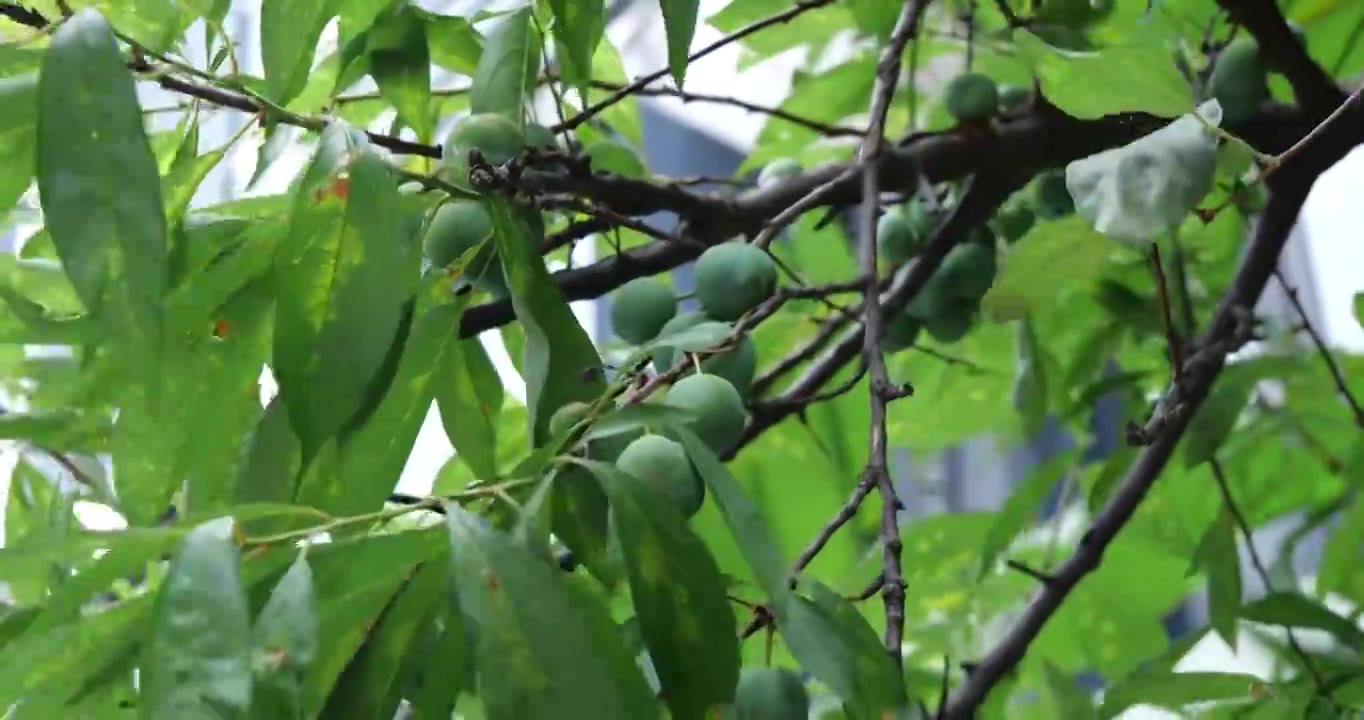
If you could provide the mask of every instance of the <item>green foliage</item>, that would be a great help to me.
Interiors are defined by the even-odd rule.
[[[1242,294],[1274,268],[1245,238],[1293,225],[1269,210],[1360,139],[1336,123],[1281,160],[1269,160],[1332,112],[1321,76],[1348,85],[1364,66],[1358,4],[1058,0],[928,6],[888,97],[874,97],[902,2],[734,0],[707,18],[696,0],[658,2],[660,66],[637,69],[608,31],[605,0],[525,2],[462,16],[406,0],[264,0],[251,39],[230,34],[224,1],[38,2],[9,6],[0,27],[0,212],[20,247],[0,261],[0,438],[7,440],[0,576],[0,707],[22,718],[383,718],[534,720],[554,718],[917,718],[951,696],[950,719],[1110,718],[1142,706],[1220,718],[1344,717],[1364,707],[1356,603],[1364,601],[1364,504],[1356,492],[1364,461],[1356,417],[1364,366],[1358,354],[1294,341],[1301,317],[1274,318]],[[727,183],[656,176],[648,161],[638,96],[680,95],[690,112],[725,103],[765,117],[748,156]],[[996,507],[932,511],[939,454],[950,449],[975,476],[980,444],[1008,453],[1054,427],[1074,443],[1031,468]],[[858,247],[862,131],[886,107],[879,174],[878,281],[913,295],[880,315],[885,378],[865,356]],[[718,43],[744,69],[780,55],[795,66],[788,92],[770,104],[683,90],[701,21],[730,36]],[[1192,647],[1216,637],[1241,653],[1273,652],[1275,674],[1176,671]],[[1257,349],[1225,360],[1208,321],[1232,297],[1257,311]],[[892,539],[868,458],[884,444],[904,509]],[[1121,406],[1123,424],[1156,427],[1149,448],[1111,437],[1092,416],[1098,399]],[[1207,598],[1208,627],[1167,639],[1160,620],[1197,591]],[[432,463],[417,439],[433,429],[454,448],[429,491],[398,492]],[[590,336],[569,302],[607,302],[615,341]],[[250,179],[219,200],[219,171],[240,154],[257,157]],[[1289,560],[1313,532],[1326,535],[1313,583]],[[1198,356],[1172,378],[1169,325]],[[693,257],[694,293],[679,294],[665,274]],[[95,505],[127,522],[114,531],[82,527]],[[775,218],[818,186],[812,207],[779,228]],[[1280,542],[1245,534],[1272,521],[1293,524]],[[661,212],[679,217],[675,237],[644,226]],[[877,410],[885,381],[914,391]],[[587,267],[572,249],[585,241],[599,251]],[[1205,393],[1196,379],[1226,362]],[[946,87],[924,75],[951,66]],[[493,366],[503,344],[514,370]],[[172,100],[148,104],[153,84]]]

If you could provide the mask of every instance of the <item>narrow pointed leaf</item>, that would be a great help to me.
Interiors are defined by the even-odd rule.
[[[1242,597],[1242,583],[1236,535],[1237,530],[1234,518],[1229,511],[1223,510],[1206,529],[1193,557],[1191,571],[1202,569],[1207,577],[1210,624],[1220,637],[1234,650],[1237,646],[1237,623]]]
[[[145,134],[133,80],[125,65],[111,29],[99,12],[86,8],[61,24],[54,33],[41,70],[37,129],[38,187],[49,232],[71,283],[82,302],[137,354],[147,378],[155,378],[155,362],[162,335],[161,301],[168,284],[168,240],[157,166]]]
[[[404,2],[379,17],[366,34],[366,52],[369,57],[369,68],[381,94],[395,107],[401,120],[416,132],[419,140],[429,142],[434,128],[430,100],[430,69],[431,59],[427,41],[426,27],[416,8]]]
[[[305,552],[301,553],[285,574],[274,587],[265,605],[255,620],[252,636],[253,647],[252,662],[254,681],[251,709],[251,718],[293,720],[303,717],[301,688],[304,675],[316,653],[318,641],[318,622],[312,572]]]
[[[1254,675],[1234,673],[1198,672],[1171,672],[1163,674],[1145,675],[1125,680],[1106,690],[1102,707],[1099,716],[1105,720],[1117,717],[1125,710],[1136,705],[1148,705],[1175,710],[1197,703],[1220,700],[1253,700],[1253,694],[1262,681]]]
[[[549,4],[554,18],[554,30],[558,46],[562,48],[560,58],[563,68],[563,78],[565,82],[575,86],[581,86],[591,80],[592,58],[603,36],[606,22],[605,0],[550,0]]]
[[[592,343],[550,275],[539,252],[536,236],[522,216],[504,198],[492,197],[486,200],[492,217],[498,252],[504,267],[515,313],[525,332],[526,340],[522,368],[532,440],[537,448],[547,440],[549,420],[556,410],[569,402],[594,400],[605,390],[600,359]]]
[[[1294,592],[1276,592],[1258,599],[1242,607],[1241,617],[1249,621],[1279,625],[1287,627],[1298,627],[1322,630],[1329,633],[1357,652],[1364,651],[1364,630],[1360,630],[1354,622],[1339,615],[1315,600]]]
[[[263,0],[260,13],[259,36],[265,77],[266,95],[277,104],[286,105],[300,94],[307,83],[322,30],[335,14],[337,4],[329,0]]]
[[[32,72],[0,79],[0,219],[8,214],[31,183],[35,172],[35,136],[38,112],[38,74]]]
[[[481,342],[476,338],[452,339],[450,352],[444,355],[438,369],[435,390],[441,418],[447,437],[458,454],[479,479],[491,479],[497,476],[497,426],[503,399],[502,384]]]
[[[489,527],[483,519],[452,505],[446,508],[456,583],[462,609],[478,626],[475,662],[478,669],[478,693],[488,720],[548,720],[565,717],[634,720],[658,716],[643,680],[618,638],[600,635],[598,628],[611,625],[605,608],[572,587],[560,571],[509,537]]]
[[[364,405],[369,384],[386,359],[416,281],[420,261],[411,236],[403,231],[409,227],[395,178],[387,165],[346,128],[329,128],[296,193],[290,233],[280,266],[273,367],[307,458],[313,456],[325,441],[336,436]],[[339,205],[344,194],[344,212]]]
[[[340,677],[322,713],[325,718],[388,718],[393,716],[399,698],[394,696],[392,690],[402,668],[403,660],[433,608],[443,599],[448,586],[447,563],[442,560],[423,564],[397,594],[372,629],[364,644]]]
[[[997,512],[988,532],[981,553],[977,578],[982,579],[995,568],[995,563],[1019,534],[1023,531],[1036,519],[1042,503],[1065,473],[1072,470],[1079,455],[1079,451],[1071,450],[1032,470],[1024,481],[1014,488],[1001,509]]]
[[[534,24],[530,6],[503,15],[489,31],[472,79],[470,106],[472,113],[500,113],[521,123],[527,94],[537,81],[541,63],[541,37]]]
[[[688,58],[697,23],[700,0],[659,0],[664,20],[667,41],[669,65],[673,77],[678,87],[682,87],[688,65]]]
[[[235,522],[230,518],[222,518],[197,526],[182,542],[157,597],[154,622],[141,666],[142,716],[147,719],[210,717],[222,712],[245,713],[250,703],[252,686],[250,617],[241,575],[239,551],[234,536]]]
[[[715,708],[731,702],[739,674],[739,651],[735,618],[726,598],[726,582],[709,550],[688,526],[685,518],[663,498],[613,466],[593,461],[581,461],[581,465],[593,473],[610,499],[611,517],[627,568],[633,605],[651,661],[674,719],[702,719]]]

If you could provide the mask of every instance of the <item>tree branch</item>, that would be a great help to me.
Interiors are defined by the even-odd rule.
[[[887,624],[885,638],[886,649],[898,668],[901,664],[905,587],[901,567],[901,543],[898,526],[899,501],[888,471],[886,409],[889,402],[895,398],[880,345],[883,327],[879,297],[877,235],[880,189],[878,173],[880,156],[883,150],[886,119],[899,77],[903,50],[916,31],[928,0],[905,0],[887,43],[878,59],[870,113],[871,121],[858,154],[858,162],[862,169],[860,262],[865,281],[864,289],[863,353],[870,377],[870,431],[869,454],[863,473],[865,482],[878,488],[883,502],[881,537],[883,552],[883,599]]]
[[[1274,272],[1275,278],[1284,290],[1302,321],[1304,329],[1308,334],[1331,375],[1337,390],[1350,408],[1357,426],[1364,428],[1364,410],[1350,390],[1343,374],[1330,350],[1310,319],[1299,297],[1298,289],[1289,285],[1277,267]]]
[[[1024,611],[1008,634],[985,657],[952,696],[940,716],[946,720],[966,720],[973,717],[994,686],[1023,658],[1028,648],[1076,585],[1099,565],[1105,550],[1131,517],[1168,462],[1194,412],[1207,395],[1225,363],[1226,354],[1217,354],[1202,362],[1188,361],[1184,369],[1185,383],[1179,393],[1190,411],[1175,415],[1134,462],[1103,508],[1098,512],[1072,556],[1053,573],[1054,581],[1043,586]],[[1255,306],[1277,264],[1278,259],[1315,179],[1364,139],[1364,107],[1357,92],[1348,99],[1349,107],[1335,114],[1314,134],[1314,140],[1288,157],[1267,181],[1271,195],[1236,275],[1218,307],[1199,346],[1214,347],[1237,332],[1245,313]]]

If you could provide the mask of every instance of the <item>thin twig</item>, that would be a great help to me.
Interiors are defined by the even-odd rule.
[[[1338,391],[1349,405],[1357,426],[1364,428],[1364,410],[1350,390],[1343,374],[1332,353],[1311,321],[1305,308],[1300,299],[1298,290],[1287,283],[1280,270],[1276,267],[1274,276],[1289,298],[1297,313],[1302,320],[1302,327],[1309,335],[1319,354],[1328,368]]]
[[[767,115],[814,131],[827,137],[862,137],[865,131],[857,128],[826,123],[804,117],[776,107],[763,106],[734,97],[693,92],[666,86],[662,87],[642,87],[635,90],[634,94],[640,96],[673,97],[685,103],[698,102],[733,106],[753,113]],[[594,80],[589,83],[593,88],[618,91],[626,87],[620,84]]]
[[[1253,528],[1235,500],[1220,461],[1214,455],[1209,463],[1224,506],[1231,515],[1241,535],[1251,561],[1252,566],[1263,584],[1267,592],[1273,590],[1270,574],[1255,545]],[[1311,657],[1300,644],[1292,629],[1285,625],[1288,644],[1312,679],[1314,685],[1320,689],[1327,686]]]
[[[879,299],[877,232],[880,190],[879,164],[884,145],[885,123],[900,74],[902,53],[915,33],[928,0],[905,0],[887,44],[878,59],[870,113],[871,121],[858,154],[862,175],[862,195],[860,239],[861,272],[865,275],[863,356],[870,376],[870,432],[869,455],[864,471],[864,482],[877,487],[882,497],[881,543],[883,551],[883,597],[886,619],[885,646],[897,668],[902,664],[905,586],[902,572],[898,514],[901,506],[888,470],[886,409],[889,402],[908,393],[892,386],[881,349],[882,321]]]
[[[831,4],[833,0],[799,0],[793,6],[779,13],[754,22],[732,33],[721,38],[688,56],[687,61],[689,65],[717,50],[759,31],[772,26],[785,23],[808,11]],[[604,99],[585,108],[575,116],[552,128],[553,132],[560,133],[575,129],[611,106],[638,92],[650,84],[667,76],[671,71],[671,67],[665,67],[639,78],[617,90]]]

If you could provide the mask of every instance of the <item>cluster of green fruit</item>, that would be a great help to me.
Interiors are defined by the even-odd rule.
[[[1270,60],[1263,56],[1255,39],[1248,37],[1240,37],[1227,44],[1216,57],[1205,89],[1207,97],[1216,99],[1221,106],[1224,121],[1233,124],[1245,121],[1254,115],[1269,96],[1268,83],[1268,73],[1276,68]],[[1290,23],[1292,33],[1299,44],[1306,44],[1306,35],[1300,26]]]
[[[748,244],[728,243],[708,248],[695,265],[696,295],[704,311],[678,314],[676,298],[671,287],[658,279],[640,278],[623,285],[614,296],[610,316],[615,333],[634,345],[653,344],[653,363],[663,372],[688,361],[684,353],[657,341],[705,322],[736,320],[775,293],[777,276],[770,256]],[[672,384],[661,403],[689,414],[689,428],[717,454],[729,450],[742,432],[747,419],[745,404],[756,368],[756,348],[747,334],[732,348],[711,354],[698,364],[700,372],[690,371]],[[687,518],[699,511],[704,499],[704,484],[697,474],[683,445],[665,434],[642,431],[631,435],[609,438],[588,447],[586,452],[600,460],[614,462],[616,467],[667,499]],[[582,403],[571,403],[559,409],[551,419],[550,430],[555,436],[565,433],[585,418],[590,408]]]
[[[734,703],[724,709],[721,715],[722,720],[787,720],[808,718],[810,710],[810,698],[799,674],[789,669],[769,667],[749,667],[743,669],[736,690]]]
[[[965,72],[952,79],[944,90],[944,104],[949,114],[961,124],[983,124],[998,115],[1013,115],[1023,110],[1031,98],[1031,89],[1015,85],[999,85],[989,76],[976,72]]]

